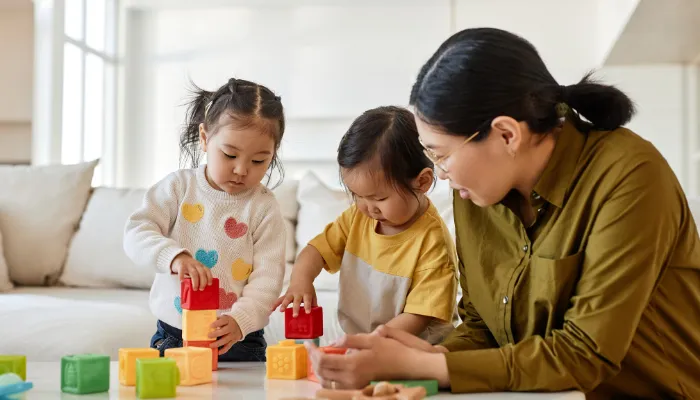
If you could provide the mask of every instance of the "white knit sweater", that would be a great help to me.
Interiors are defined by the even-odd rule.
[[[157,318],[170,325],[181,329],[180,284],[178,276],[170,271],[171,262],[180,253],[187,252],[212,270],[213,276],[220,280],[220,308],[216,314],[230,314],[239,325],[244,337],[251,332],[264,328],[268,323],[271,306],[281,293],[285,264],[285,228],[278,204],[273,194],[261,184],[234,196],[212,188],[205,177],[205,164],[196,169],[180,170],[170,174],[147,191],[142,205],[129,219],[125,227],[124,246],[125,252],[137,265],[156,269],[156,276],[150,294],[150,308]]]

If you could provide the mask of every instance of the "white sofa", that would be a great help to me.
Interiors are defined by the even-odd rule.
[[[107,354],[114,358],[121,347],[146,347],[157,323],[148,307],[148,294],[155,271],[135,267],[122,251],[122,234],[126,217],[140,205],[145,189],[90,188],[95,162],[73,166],[29,167],[0,167],[0,180],[5,185],[0,195],[0,354],[25,354],[31,361],[55,361],[65,354],[90,352]],[[288,180],[274,190],[287,222],[287,278],[300,244],[304,244],[349,205],[349,199],[343,192],[329,189],[312,173],[298,181]],[[320,342],[324,344],[342,335],[336,316],[337,290],[337,276],[323,272],[316,283],[320,305],[324,308],[324,335]],[[442,181],[430,195],[452,230],[451,197],[446,184]],[[265,330],[267,343],[275,343],[284,337],[283,314],[275,312]]]

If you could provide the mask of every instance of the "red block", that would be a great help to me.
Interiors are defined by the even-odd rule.
[[[302,307],[299,311],[299,314],[295,319],[292,315],[293,309],[290,307],[285,310],[285,337],[288,339],[314,339],[323,335],[323,316],[322,307],[313,307],[308,315]]]
[[[327,354],[334,354],[343,355],[347,352],[347,348],[327,347],[320,347],[319,350]],[[307,379],[316,383],[320,383],[318,377],[315,375],[310,357],[309,357],[307,361],[307,367],[308,365],[307,374]]]
[[[218,278],[213,278],[211,286],[206,286],[203,291],[193,290],[192,286],[192,282],[189,278],[181,281],[181,305],[182,309],[193,310],[219,310],[219,282]]]
[[[183,346],[186,347],[190,346],[193,347],[197,347],[210,348],[210,344],[213,342],[205,341],[191,341],[183,340]],[[218,349],[214,348],[211,348],[212,352],[212,371],[216,371],[218,368]]]

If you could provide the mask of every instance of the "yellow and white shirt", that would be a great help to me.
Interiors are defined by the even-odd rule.
[[[402,313],[411,313],[435,318],[420,336],[432,343],[437,343],[453,329],[457,288],[456,255],[455,246],[447,228],[431,202],[427,211],[409,228],[395,235],[383,235],[376,233],[377,221],[360,212],[354,204],[349,208],[309,243],[319,251],[326,263],[325,269],[331,273],[340,272],[338,316],[341,327],[347,334],[368,333]]]

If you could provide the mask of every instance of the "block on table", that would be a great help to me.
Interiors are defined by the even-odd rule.
[[[426,389],[427,396],[432,396],[438,394],[439,389],[437,380],[393,380],[388,383],[394,384],[398,384],[402,385],[407,388],[422,387]],[[374,385],[378,383],[378,381],[373,381],[370,385]]]
[[[181,348],[173,348],[165,350],[165,357],[170,358],[175,360],[180,373],[180,385],[187,386],[197,385],[212,382],[212,348],[207,348],[190,346]]]
[[[0,355],[0,375],[6,373],[14,373],[22,378],[23,381],[26,381],[26,356],[22,355]]]
[[[110,359],[108,355],[88,354],[82,354],[78,355],[70,355],[62,357],[61,362],[61,388],[62,392],[74,394],[84,394],[105,392],[109,390],[110,370]]]
[[[159,351],[151,348],[120,348],[118,353],[119,361],[119,380],[121,385],[130,386],[134,386],[136,383],[136,360],[140,358],[159,358]]]
[[[316,337],[318,338],[308,339],[295,339],[295,343],[298,344],[305,344],[303,343],[309,341],[314,343],[316,347],[320,347],[320,338]]]
[[[323,314],[322,307],[313,307],[310,313],[306,313],[305,309],[301,308],[297,317],[293,317],[293,308],[290,307],[285,310],[285,337],[288,339],[313,339],[323,336]]]
[[[189,310],[183,309],[182,324],[182,336],[183,340],[194,341],[213,341],[216,339],[208,337],[208,334],[214,330],[210,325],[217,320],[216,310]]]
[[[211,357],[212,355],[211,363],[211,367],[212,371],[216,371],[218,368],[218,349],[211,349],[210,346],[212,342],[210,341],[191,341],[183,340],[183,347],[193,347],[208,348],[212,350]]]
[[[176,397],[176,388],[180,381],[179,369],[175,360],[168,358],[156,358],[154,359],[137,359],[136,378],[136,396],[141,399],[146,398],[172,398]]]
[[[306,377],[307,371],[307,355],[306,348],[301,344],[297,344],[292,340],[283,340],[276,345],[268,346],[266,353],[266,375],[268,379],[281,379],[294,380]]]
[[[219,301],[220,297],[219,288],[219,278],[213,278],[211,285],[206,286],[204,290],[194,290],[192,286],[192,282],[189,278],[181,281],[181,308],[184,310],[215,310],[219,309]]]

